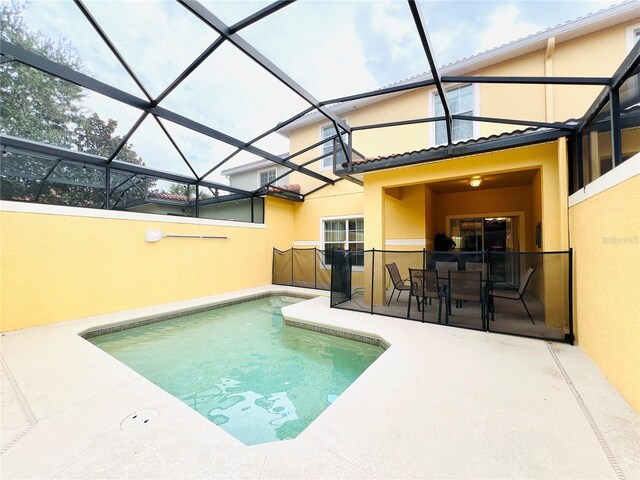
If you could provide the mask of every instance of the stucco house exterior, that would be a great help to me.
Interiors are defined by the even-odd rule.
[[[227,176],[230,186],[244,189],[245,190],[255,190],[260,188],[267,184],[275,186],[280,186],[289,184],[288,169],[281,165],[275,165],[267,159],[262,159],[221,171],[221,175]],[[285,158],[289,154],[281,154],[280,157]]]
[[[636,314],[640,273],[637,266],[630,269],[621,258],[638,258],[638,209],[630,205],[640,205],[639,163],[640,129],[634,113],[640,100],[636,75],[627,80],[620,92],[621,110],[629,115],[622,128],[621,145],[623,163],[616,165],[611,153],[611,137],[605,116],[582,141],[583,152],[590,148],[590,167],[579,168],[572,156],[576,148],[567,134],[551,124],[574,126],[588,111],[603,86],[531,85],[507,85],[496,83],[448,82],[444,87],[454,113],[470,119],[453,121],[453,152],[444,145],[444,122],[426,122],[397,126],[392,122],[440,115],[442,106],[435,86],[424,86],[380,96],[338,102],[331,108],[353,128],[352,144],[355,152],[351,165],[337,154],[337,170],[352,175],[361,185],[336,176],[337,183],[323,187],[293,206],[294,226],[293,246],[330,249],[335,229],[358,231],[357,242],[345,242],[344,249],[432,250],[435,233],[445,233],[456,240],[460,251],[471,238],[474,250],[488,249],[487,220],[507,218],[508,250],[527,252],[573,251],[575,258],[573,305],[577,341],[638,409],[640,387],[637,376],[640,365],[633,339],[640,338]],[[442,67],[442,77],[490,77],[613,76],[639,39],[640,17],[636,4],[621,4]],[[290,151],[295,152],[335,132],[329,120],[318,114],[310,114],[280,130],[290,139]],[[520,125],[472,121],[473,117],[506,117],[531,121]],[[300,184],[302,194],[317,187],[313,180],[293,172],[291,182]],[[429,73],[396,83],[388,88],[430,80]],[[324,153],[327,143],[301,155],[302,160]],[[331,175],[331,162],[312,164],[317,171]],[[474,177],[482,180],[477,188],[469,184]],[[547,282],[559,272],[549,268]],[[492,151],[488,145],[503,144],[504,148]],[[611,319],[604,330],[600,325],[603,318]],[[619,282],[601,281],[612,274]],[[370,129],[366,126],[384,124],[388,127]],[[559,288],[547,286],[547,296]]]

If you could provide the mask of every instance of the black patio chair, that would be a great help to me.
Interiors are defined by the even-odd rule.
[[[441,284],[446,285],[448,278],[448,272],[452,270],[456,272],[459,268],[458,260],[454,261],[435,261],[435,268],[438,274],[439,279]],[[447,308],[448,314],[451,314],[451,303],[450,298],[447,298]]]
[[[495,285],[490,294],[491,300],[491,305],[492,321],[495,317],[495,305],[494,298],[500,298],[510,300],[519,300],[521,301],[530,320],[535,326],[535,323],[524,300],[524,295],[528,285],[535,270],[535,268],[529,268],[522,277],[519,288],[507,282],[501,282],[500,285],[506,285],[512,290],[495,290]]]
[[[482,272],[482,278],[485,282],[488,278],[489,272],[489,264],[482,262],[465,262],[465,271],[478,271]]]
[[[409,269],[410,275],[409,279],[411,286],[407,314],[407,318],[410,318],[411,304],[411,297],[415,296],[419,312],[421,309],[421,304],[423,309],[426,307],[426,299],[438,299],[438,323],[441,323],[442,298],[446,296],[446,287],[440,285],[438,275],[436,271],[431,271],[419,269]],[[448,314],[447,312],[445,324],[448,322]]]
[[[398,295],[395,301],[399,301],[400,294],[404,291],[409,291],[411,286],[407,284],[409,278],[402,279],[397,266],[395,262],[385,265],[388,271],[392,281],[393,285],[393,290],[390,296],[389,301],[387,306],[389,306],[394,294],[397,289],[398,291]]]
[[[485,288],[483,286],[482,271],[459,271],[449,270],[448,275],[447,295],[450,304],[452,299],[458,302],[471,302],[480,304],[482,326],[485,328],[485,322],[487,315]]]

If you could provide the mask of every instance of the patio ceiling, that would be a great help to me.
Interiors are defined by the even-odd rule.
[[[349,94],[322,98],[294,78],[299,77],[299,69],[309,67],[304,56],[293,62],[284,60],[292,38],[281,32],[283,42],[266,42],[266,37],[278,31],[278,21],[286,21],[288,12],[313,13],[314,2],[275,1],[256,11],[249,11],[252,4],[233,2],[233,7],[188,0],[162,5],[172,22],[162,23],[161,15],[135,17],[127,8],[143,8],[136,4],[113,3],[108,5],[75,0],[55,7],[64,10],[63,14],[76,22],[78,32],[87,43],[97,40],[104,52],[104,68],[91,75],[44,57],[40,51],[2,39],[0,52],[3,65],[16,62],[80,87],[94,110],[118,117],[120,141],[108,155],[92,155],[90,151],[73,151],[66,154],[62,145],[48,145],[14,135],[0,137],[3,148],[54,156],[70,162],[98,165],[106,168],[107,185],[111,185],[110,168],[115,167],[122,171],[222,190],[249,198],[272,193],[271,189],[263,187],[250,191],[229,188],[220,175],[220,171],[235,166],[240,156],[245,162],[263,158],[313,179],[315,186],[300,194],[284,192],[278,194],[297,200],[339,179],[345,179],[361,184],[357,174],[366,171],[510,147],[515,145],[541,142],[562,136],[575,136],[609,98],[622,81],[639,66],[640,46],[636,45],[614,77],[471,77],[454,74],[456,69],[439,67],[420,3],[412,0],[401,6],[396,4],[397,15],[412,25],[415,32],[410,46],[423,54],[416,64],[429,71],[417,80],[407,80],[388,87],[358,92],[346,87],[335,90]],[[523,119],[470,117],[463,120],[532,127],[520,135],[516,133],[461,145],[454,143],[451,132],[455,115],[451,114],[443,88],[444,82],[524,84],[603,85],[604,89],[582,120],[555,124]],[[350,126],[337,112],[341,105],[423,87],[434,84],[443,101],[443,115],[372,125],[358,125],[359,130],[440,121],[446,123],[447,143],[436,151],[410,152],[374,165],[361,161],[366,157],[352,148]],[[342,151],[347,159],[345,167],[338,165],[335,152],[333,175],[320,173],[309,167],[322,156],[299,165],[292,161],[294,156],[322,145],[320,141],[283,159],[266,148],[279,131],[301,119],[314,115],[324,118],[343,134],[332,136],[335,151]],[[149,50],[139,39],[152,30],[157,30],[167,46],[177,47],[179,55],[166,55],[161,48]],[[145,165],[133,165],[120,155],[131,144],[142,152],[149,142],[153,138],[154,153],[144,155]],[[234,95],[234,108],[242,111],[245,121],[240,124],[225,122],[226,105],[221,99]],[[186,108],[190,96],[202,81],[209,85],[214,94],[198,96],[202,108]],[[294,70],[291,75],[255,47],[254,43],[268,50]],[[302,41],[321,40],[305,38],[305,25],[299,25],[295,33]],[[346,85],[349,77],[345,74],[336,83]],[[241,78],[235,73],[240,70],[252,73]],[[36,1],[33,8],[50,8]],[[198,147],[207,144],[207,156]]]
[[[443,181],[428,183],[429,188],[436,194],[444,194],[474,191],[523,186],[530,185],[538,171],[536,170],[524,170],[497,174],[482,175],[482,182],[479,187],[471,188],[469,184],[470,177],[465,177]]]

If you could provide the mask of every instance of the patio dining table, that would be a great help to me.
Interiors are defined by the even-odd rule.
[[[487,329],[486,321],[489,317],[489,313],[493,307],[493,300],[491,294],[494,284],[497,283],[504,282],[504,279],[502,275],[490,275],[487,277],[482,274],[481,281],[481,288],[483,292],[483,299],[485,316],[482,320],[483,324],[483,329]],[[448,322],[448,317],[451,313],[451,299],[449,285],[449,276],[444,276],[438,275],[438,282],[443,288],[446,294],[447,317],[447,324]],[[456,270],[459,271],[468,271],[466,270]]]
[[[504,282],[504,278],[502,275],[490,274],[487,278],[484,274],[481,279],[483,294],[482,294],[484,306],[485,318],[482,319],[483,323],[483,328],[486,329],[486,319],[489,318],[489,313],[493,307],[493,303],[491,293],[494,284]],[[419,268],[411,269],[410,267],[409,271],[436,272],[438,273],[437,279],[440,287],[445,298],[446,311],[445,312],[445,323],[448,323],[448,318],[451,313],[451,301],[449,289],[449,281],[448,270],[446,276],[442,276],[443,271],[432,268],[427,269]],[[411,289],[409,292],[409,302],[411,301],[411,297],[414,296]],[[438,319],[438,323],[442,323],[440,316]],[[466,270],[454,270],[457,271],[468,271]],[[409,308],[407,316],[409,317]]]

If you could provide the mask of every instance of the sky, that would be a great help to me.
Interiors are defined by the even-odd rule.
[[[406,1],[328,1],[300,0],[239,32],[243,37],[319,100],[375,89],[427,71],[428,66]],[[230,44],[226,42],[160,105],[246,142],[309,105]],[[216,33],[175,2],[149,0],[129,1],[87,0],[86,5],[152,95],[156,96],[217,37]],[[523,1],[450,1],[419,1],[438,65],[443,65],[621,2],[589,0]],[[24,14],[25,21],[31,29],[53,39],[65,37],[73,44],[84,61],[85,73],[139,96],[143,95],[88,23],[72,1],[33,0]],[[190,175],[189,171],[153,119],[148,118],[131,139],[134,148],[152,168]],[[199,175],[205,173],[210,165],[233,151],[232,147],[165,121],[167,127]],[[123,136],[135,122],[141,112],[89,91],[84,101],[87,109],[118,121],[118,133]],[[272,2],[204,0],[203,4],[226,23],[232,24]],[[274,133],[258,144],[275,155],[288,151],[288,140]],[[244,152],[222,169],[259,159]],[[213,181],[225,181],[218,171],[208,178]]]

